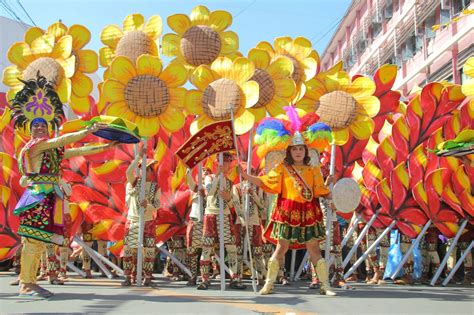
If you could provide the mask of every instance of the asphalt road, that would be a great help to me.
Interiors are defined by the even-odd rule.
[[[360,283],[354,284],[354,290],[337,290],[338,297],[319,296],[318,291],[307,289],[308,282],[304,281],[295,282],[288,286],[276,286],[276,294],[268,296],[260,296],[253,293],[250,282],[246,291],[228,290],[221,292],[219,283],[215,282],[208,291],[200,291],[185,286],[185,282],[171,282],[160,275],[155,282],[157,288],[120,288],[120,280],[110,280],[105,278],[81,279],[73,275],[64,286],[55,286],[40,282],[46,288],[54,292],[55,296],[47,300],[34,300],[18,297],[18,288],[7,284],[15,278],[13,273],[0,273],[0,314],[23,313],[71,313],[150,314],[321,314],[474,314],[474,287],[459,286],[441,287],[413,286],[397,286],[390,284],[379,286],[371,286]]]

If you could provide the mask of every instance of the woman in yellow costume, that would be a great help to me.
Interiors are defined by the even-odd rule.
[[[12,104],[12,117],[16,129],[30,130],[31,139],[21,151],[18,159],[20,171],[22,175],[21,184],[27,187],[13,213],[20,217],[20,225],[17,233],[22,236],[22,250],[20,279],[21,283],[20,297],[49,298],[54,294],[36,284],[36,276],[41,255],[46,247],[46,243],[63,244],[65,228],[64,197],[59,185],[61,161],[69,157],[99,153],[114,144],[113,142],[104,145],[92,146],[85,146],[80,148],[64,149],[65,145],[73,143],[106,126],[99,124],[94,124],[84,130],[53,138],[49,138],[48,121],[53,128],[57,127],[64,117],[61,102],[51,83],[43,77],[39,76],[36,80],[27,81],[24,88],[16,94]]]
[[[289,121],[267,118],[260,123],[257,129],[256,142],[262,144],[260,151],[282,150],[286,148],[286,156],[283,162],[276,165],[268,174],[258,177],[241,172],[244,179],[272,194],[278,194],[273,206],[270,222],[265,231],[265,238],[276,244],[276,249],[269,261],[265,285],[259,293],[263,295],[273,293],[273,288],[280,266],[283,262],[285,254],[289,248],[301,248],[306,247],[310,255],[311,261],[315,265],[318,276],[321,281],[320,294],[334,296],[336,294],[330,289],[326,262],[320,252],[319,244],[325,237],[325,229],[322,221],[323,217],[318,198],[322,196],[330,197],[330,191],[325,184],[319,167],[311,167],[308,145],[312,147],[324,147],[331,138],[330,128],[325,124],[318,122],[319,118],[316,114],[308,114],[300,119],[293,107],[286,107]]]

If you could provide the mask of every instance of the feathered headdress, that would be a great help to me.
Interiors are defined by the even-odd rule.
[[[41,118],[48,122],[54,131],[54,127],[59,127],[65,116],[63,109],[63,105],[60,100],[58,95],[55,90],[53,83],[47,81],[46,78],[38,74],[36,81],[34,79],[26,81],[21,80],[25,85],[20,91],[16,93],[15,97],[12,101],[11,111],[12,110],[11,116],[16,129],[22,129],[26,132],[29,132],[30,122],[37,118]]]
[[[321,152],[327,147],[332,140],[331,130],[329,126],[319,121],[319,116],[314,113],[307,114],[300,118],[295,108],[291,106],[283,108],[287,111],[287,115],[281,119],[273,118],[266,118],[261,121],[257,128],[255,139],[256,144],[258,144],[257,155],[262,158],[270,151],[276,151],[285,150],[290,145],[299,145],[304,144]]]

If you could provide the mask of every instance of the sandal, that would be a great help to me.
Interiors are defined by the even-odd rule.
[[[246,289],[246,285],[245,285],[238,281],[231,281],[230,285],[229,286],[231,289],[244,290]]]
[[[123,287],[127,287],[132,285],[131,279],[127,278],[122,282],[121,281],[121,286]]]
[[[49,282],[50,284],[55,285],[64,285],[64,281],[63,281],[58,278],[53,278],[55,279],[50,279]]]
[[[319,289],[320,287],[320,283],[318,282],[312,282],[311,284],[310,282],[309,289]]]
[[[198,285],[197,290],[208,290],[210,283],[208,281],[204,281],[202,282]]]

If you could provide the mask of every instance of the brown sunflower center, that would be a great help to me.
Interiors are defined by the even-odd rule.
[[[256,81],[259,85],[259,97],[258,101],[254,106],[254,108],[260,108],[266,105],[272,100],[275,93],[275,87],[274,82],[272,78],[267,71],[257,68],[256,67],[254,74],[250,80]]]
[[[349,93],[342,91],[334,91],[321,96],[319,102],[319,106],[316,112],[320,117],[320,120],[334,129],[342,129],[348,127],[355,119],[357,115],[357,103],[354,97]]]
[[[202,64],[210,64],[217,58],[221,50],[221,40],[218,33],[210,27],[201,25],[197,25],[188,29],[183,35],[180,43],[180,47],[185,60],[190,64],[194,66],[198,66]]]
[[[125,100],[131,111],[140,116],[149,117],[157,116],[163,113],[166,109],[170,100],[169,90],[165,83],[157,77],[150,75],[139,75],[129,81],[125,89]]]
[[[303,82],[303,76],[304,72],[303,69],[301,65],[297,59],[290,55],[283,55],[292,61],[294,69],[292,74],[292,78],[295,82],[297,85]]]
[[[38,74],[44,77],[49,81],[55,83],[57,87],[57,85],[64,77],[64,71],[60,63],[54,59],[49,57],[42,57],[35,60],[29,64],[25,70],[23,75],[23,79],[26,80],[36,79]]]
[[[138,57],[143,54],[154,54],[153,43],[152,39],[148,36],[145,32],[136,30],[127,32],[119,41],[116,48],[116,56],[125,56],[129,58],[134,64]]]
[[[231,112],[237,110],[240,104],[240,94],[241,92],[239,86],[232,80],[222,78],[211,83],[204,91],[202,101],[203,110],[207,115],[215,120],[231,119]]]

